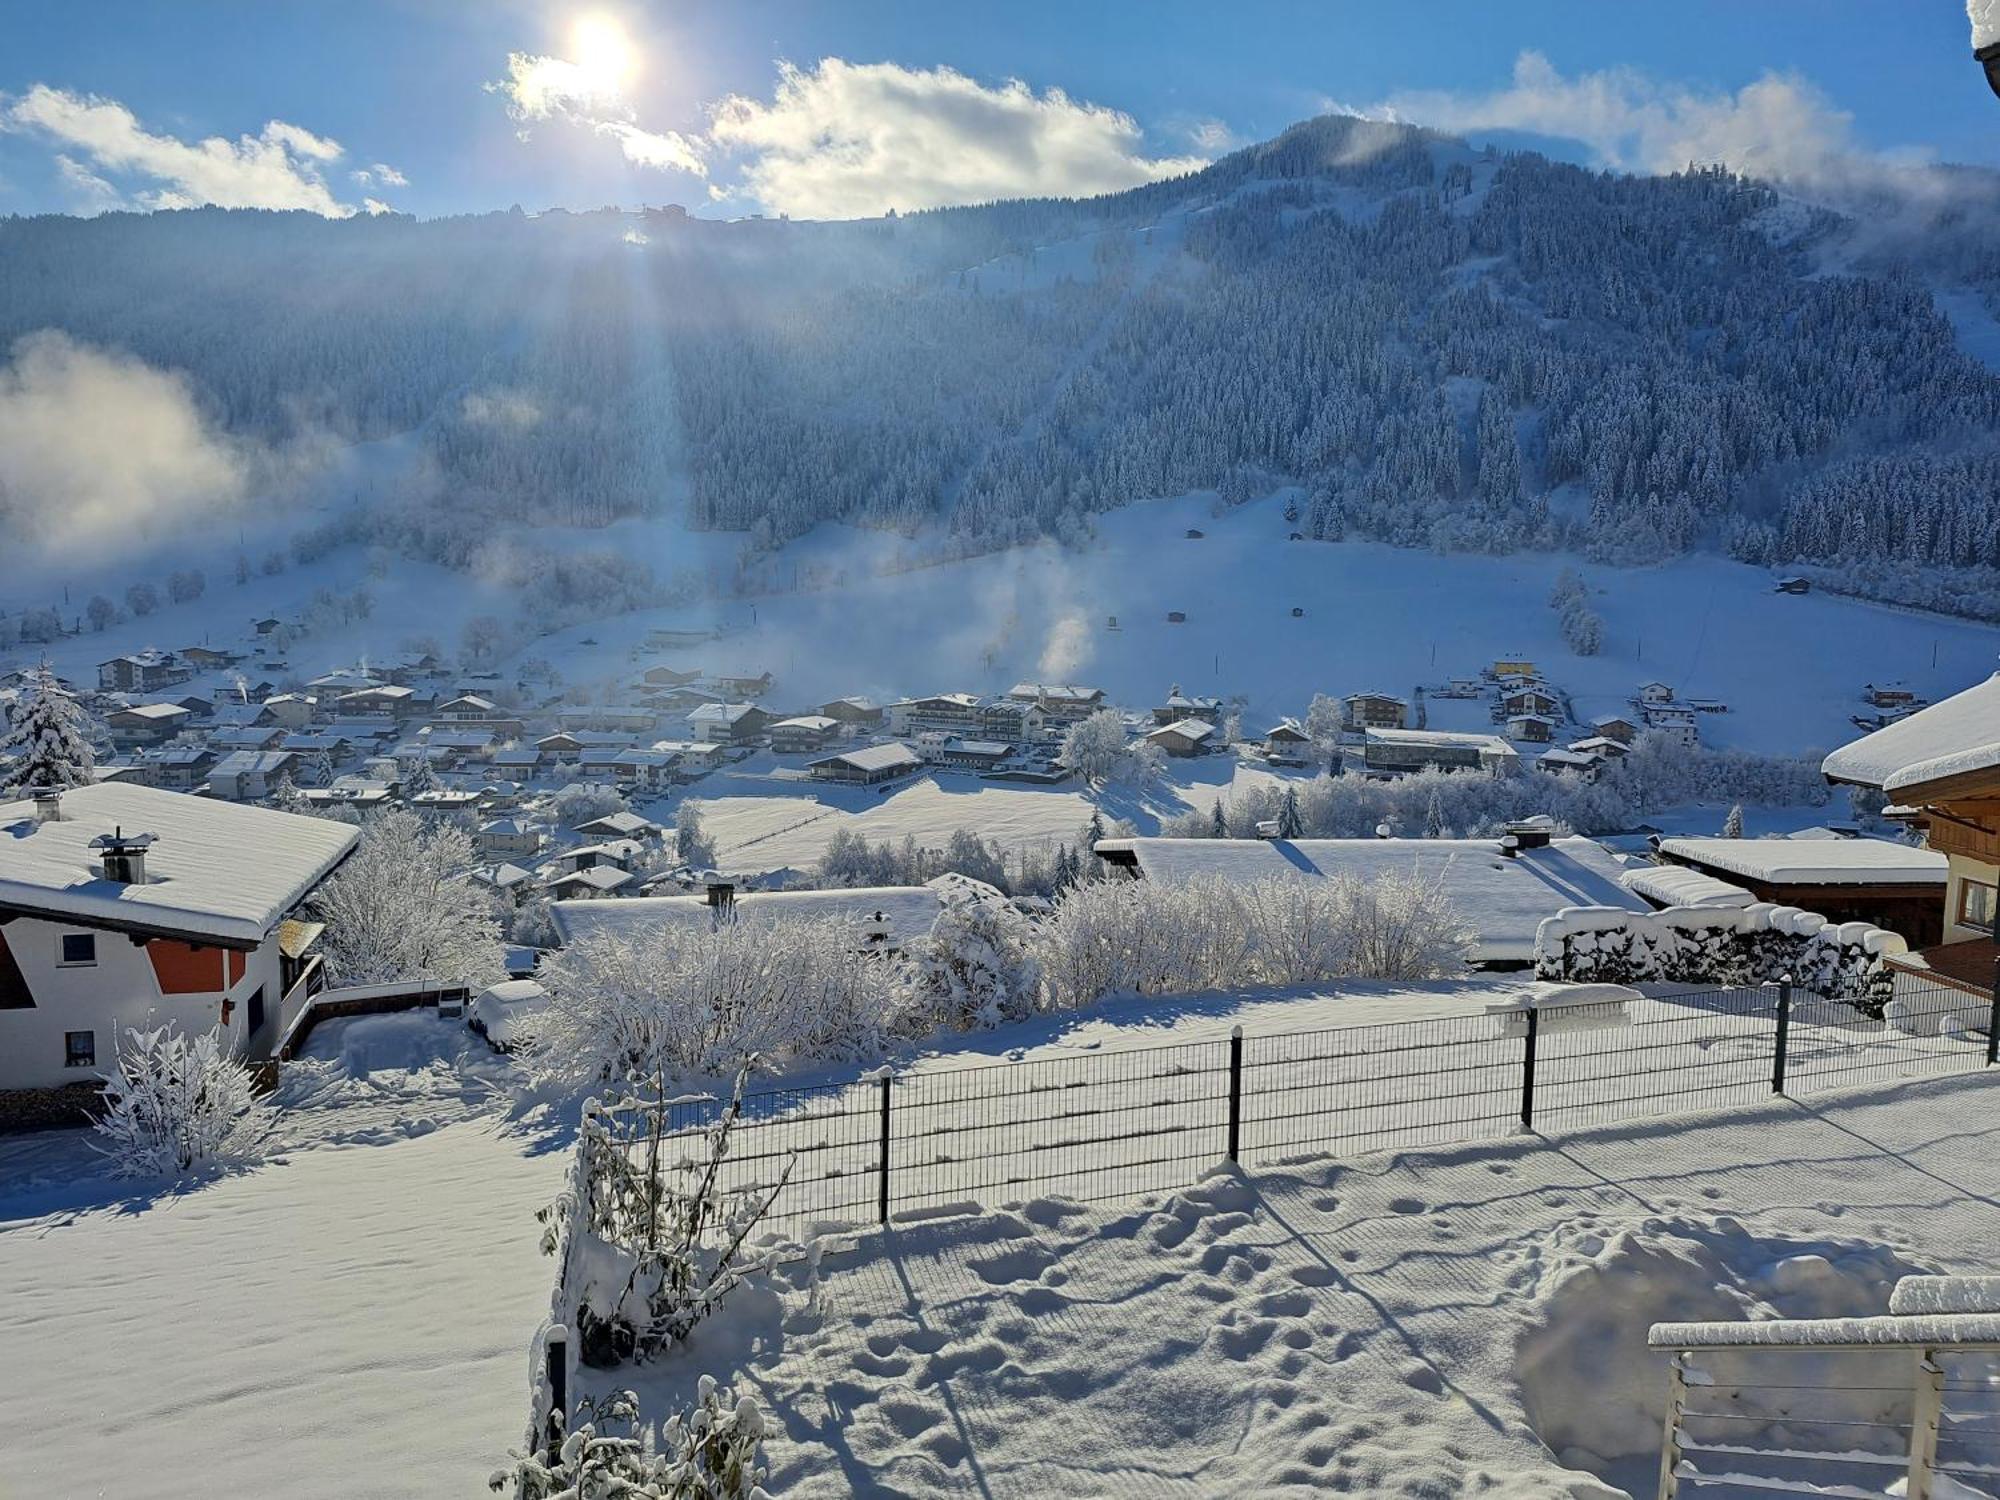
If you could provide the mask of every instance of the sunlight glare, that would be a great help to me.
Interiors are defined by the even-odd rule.
[[[621,23],[613,17],[599,13],[581,16],[572,26],[570,50],[575,65],[588,81],[593,92],[605,97],[620,96],[638,69],[638,53]]]

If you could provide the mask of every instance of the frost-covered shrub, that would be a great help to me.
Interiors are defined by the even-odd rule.
[[[569,1187],[543,1215],[543,1250],[562,1258],[557,1307],[577,1335],[579,1358],[600,1369],[649,1358],[679,1344],[747,1278],[771,1269],[776,1251],[748,1252],[746,1242],[791,1174],[791,1160],[761,1183],[726,1186],[722,1174],[750,1069],[739,1070],[728,1102],[705,1129],[677,1128],[685,1112],[710,1103],[706,1096],[633,1098],[585,1107]]]
[[[1214,877],[1177,883],[1105,881],[1073,889],[1038,933],[1032,951],[1039,964],[1043,1002],[1052,1009],[1075,1008],[1110,994],[1178,994],[1246,985],[1297,985],[1350,977],[1417,979],[1445,976],[1461,968],[1471,939],[1437,881],[1392,876],[1365,882],[1351,877],[1233,882]]]
[[[167,1027],[143,1031],[134,1028],[119,1046],[115,1072],[107,1076],[104,1113],[95,1121],[96,1148],[109,1158],[115,1175],[137,1178],[179,1177],[217,1168],[251,1165],[264,1158],[272,1129],[267,1112],[256,1100],[248,1070],[224,1052],[216,1028],[192,1037]]]
[[[365,826],[355,853],[315,899],[328,928],[324,942],[328,968],[336,984],[359,985],[429,978],[479,987],[505,975],[505,951],[498,917],[490,896],[462,877],[476,861],[470,835],[452,822],[433,823],[401,808],[377,816]]]
[[[508,1491],[520,1500],[750,1500],[762,1500],[764,1416],[751,1395],[736,1397],[709,1376],[702,1376],[694,1406],[664,1423],[657,1449],[647,1450],[636,1394],[628,1389],[578,1404],[577,1420],[552,1456],[518,1455],[488,1481],[492,1491]]]
[[[907,1033],[921,1035],[937,1029],[987,1028],[1033,1014],[1038,970],[1031,951],[1033,934],[1027,919],[992,885],[957,874],[937,879],[942,906],[929,934],[911,944],[897,969],[896,1025]]]
[[[1901,936],[1862,922],[1839,924],[1797,908],[1760,903],[1739,909],[1671,908],[1646,914],[1617,908],[1569,908],[1543,921],[1537,929],[1536,964],[1538,978],[1568,982],[1663,983],[1732,986],[1770,984],[1788,978],[1801,989],[1846,1001],[1870,1019],[1880,1019],[1893,987],[1894,973],[1886,960],[1908,950]]]
[[[754,1053],[782,1061],[814,1057],[847,1058],[865,1055],[876,1044],[888,1006],[891,972],[879,956],[868,953],[857,922],[785,918],[757,925],[666,924],[637,933],[599,932],[585,936],[545,961],[537,975],[551,996],[534,1055],[540,1070],[558,1082],[583,1086],[648,1077],[691,1078],[727,1075]]]

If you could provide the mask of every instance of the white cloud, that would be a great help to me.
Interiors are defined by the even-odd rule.
[[[508,77],[485,86],[508,100],[508,113],[519,122],[558,120],[578,125],[617,142],[625,158],[636,166],[706,175],[707,168],[700,141],[673,131],[656,132],[641,128],[623,94],[624,70],[603,63],[583,64],[551,56],[511,53],[508,60]],[[525,141],[530,135],[525,129],[516,133]]]
[[[320,169],[343,153],[338,143],[283,121],[269,121],[259,135],[227,139],[216,135],[193,143],[145,130],[130,110],[114,101],[37,84],[20,96],[0,96],[0,129],[42,136],[61,144],[68,159],[87,158],[92,177],[104,173],[130,174],[154,184],[133,194],[136,207],[163,208],[206,204],[246,208],[305,209],[333,217],[344,217],[354,210],[332,196]],[[77,180],[67,166],[64,175]]]
[[[715,106],[709,138],[716,147],[746,153],[740,191],[772,209],[804,217],[835,218],[1021,196],[1081,196],[1114,191],[1198,169],[1205,156],[1156,157],[1145,154],[1143,133],[1129,114],[1073,99],[1057,88],[1039,94],[1018,79],[991,88],[949,68],[915,70],[891,63],[857,64],[829,57],[809,70],[782,64],[776,95],[769,103],[734,95]]]
[[[56,162],[63,182],[77,200],[81,212],[86,215],[104,212],[124,206],[123,197],[112,184],[69,155],[58,152]]]
[[[184,379],[125,354],[78,344],[61,332],[43,331],[17,341],[10,364],[0,366],[0,509],[15,528],[56,551],[102,553],[127,541],[136,546],[148,530],[168,530],[194,515],[241,499],[247,480],[246,454],[204,420]]]
[[[363,211],[372,216],[391,213],[395,211],[392,205],[380,199],[370,196],[363,199]]]
[[[598,133],[617,139],[625,157],[636,165],[659,169],[684,171],[699,176],[706,176],[707,169],[699,141],[672,131],[651,132],[625,122],[607,120],[592,122]]]
[[[1202,154],[1213,157],[1229,152],[1249,143],[1224,121],[1216,118],[1194,120],[1186,129],[1187,138]]]
[[[387,164],[377,162],[368,167],[354,169],[349,175],[352,181],[361,187],[379,186],[383,188],[402,188],[408,186],[408,179],[402,172]]]
[[[1691,163],[1724,163],[1745,173],[1809,184],[1850,179],[1858,167],[1882,166],[1857,146],[1850,114],[1837,108],[1814,86],[1798,76],[1769,74],[1732,93],[1667,84],[1625,67],[1565,77],[1541,54],[1529,51],[1518,56],[1510,87],[1487,93],[1407,92],[1359,112],[1376,117],[1408,120],[1459,133],[1484,129],[1512,129],[1574,139],[1589,146],[1602,166],[1651,174],[1679,170]]]

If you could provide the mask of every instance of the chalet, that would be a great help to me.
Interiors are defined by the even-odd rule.
[[[218,1027],[225,1050],[235,1056],[268,1057],[285,1023],[320,986],[315,924],[293,920],[294,912],[353,849],[358,833],[346,825],[125,784],[99,784],[0,807],[0,1091],[75,1086],[80,1104],[95,1093],[99,1074],[113,1064],[116,1039],[129,1027],[166,1023],[195,1032]]]
[[[616,866],[607,864],[576,869],[544,882],[541,889],[554,901],[593,900],[611,896],[635,884],[634,875]]]
[[[923,732],[972,733],[979,729],[981,700],[975,695],[963,693],[946,693],[895,701],[886,706],[885,719],[890,733],[898,735],[909,735]]]
[[[590,820],[577,826],[574,831],[588,838],[635,841],[661,838],[664,832],[663,826],[654,821],[628,811],[620,810]]]
[[[1648,729],[1668,739],[1691,748],[1699,744],[1699,726],[1696,713],[1691,709],[1676,707],[1648,707],[1643,714]]]
[[[297,693],[284,693],[265,698],[259,707],[258,722],[275,725],[288,729],[301,729],[313,722],[319,711],[319,702],[316,697]]]
[[[1676,697],[1675,690],[1669,685],[1656,681],[1651,681],[1641,685],[1638,690],[1637,701],[1642,705],[1664,705],[1673,703]]]
[[[1187,619],[1186,612],[1176,610],[1166,612],[1166,622],[1176,624],[1185,623]]]
[[[322,731],[285,733],[273,748],[282,751],[287,751],[304,758],[324,758],[336,764],[350,757],[353,747],[344,734],[330,728]]]
[[[1065,724],[1078,722],[1105,706],[1105,694],[1102,689],[1080,684],[1020,682],[1013,685],[1006,696],[1009,700],[1036,707],[1048,723]]]
[[[1551,743],[1554,737],[1555,721],[1546,715],[1531,713],[1511,714],[1506,722],[1508,734],[1513,739],[1533,743]]]
[[[645,852],[642,842],[632,839],[614,839],[574,847],[554,854],[550,863],[555,870],[564,873],[607,865],[629,871]]]
[[[303,795],[311,806],[328,809],[341,808],[366,816],[392,805],[393,789],[389,782],[368,777],[342,776],[326,787],[306,789]]]
[[[334,695],[385,686],[381,680],[365,669],[357,667],[337,668],[310,680],[306,685],[317,692]]]
[[[1345,726],[1350,729],[1388,728],[1403,729],[1407,724],[1409,706],[1405,699],[1379,693],[1366,692],[1347,696],[1343,701],[1343,717]]]
[[[618,783],[649,791],[666,791],[673,783],[681,759],[675,752],[655,748],[645,749],[634,747],[619,751],[612,758],[610,768]]]
[[[1940,919],[1943,941],[1903,962],[1925,979],[1989,994],[1996,977],[1996,920],[2000,920],[2000,673],[1831,753],[1821,768],[1830,781],[1880,790],[1924,835],[1927,848],[1946,859],[1946,881]]]
[[[207,746],[182,744],[161,746],[144,750],[138,758],[143,784],[174,791],[191,791],[205,781],[218,758]]]
[[[641,686],[645,688],[670,688],[683,686],[701,679],[703,675],[699,670],[682,670],[664,665],[657,665],[647,669],[641,676]]]
[[[495,770],[523,777],[530,777],[544,765],[546,757],[542,750],[534,746],[518,746],[495,751],[488,757],[488,764]]]
[[[699,707],[724,701],[721,696],[705,688],[690,685],[657,691],[647,694],[647,700],[662,717],[683,716]]]
[[[537,740],[534,746],[543,756],[558,761],[575,762],[584,749],[605,749],[613,751],[630,747],[631,741],[630,735],[609,731],[577,729],[560,731]]]
[[[1365,731],[1364,765],[1370,773],[1398,774],[1427,769],[1480,771],[1495,776],[1512,775],[1520,766],[1519,754],[1510,743],[1496,735],[1439,731],[1372,728]]]
[[[432,728],[421,732],[421,741],[428,750],[445,752],[455,764],[489,759],[494,749],[494,737],[488,729],[464,729],[444,730]]]
[[[1202,530],[1195,528],[1188,528],[1185,533],[1185,539],[1192,540],[1197,540],[1204,539],[1205,534]]]
[[[215,708],[214,700],[198,692],[160,700],[174,703],[188,710],[191,719],[207,720],[213,716]]]
[[[188,646],[176,654],[192,671],[201,672],[220,670],[232,666],[241,659],[238,653],[212,649],[205,646]]]
[[[1264,737],[1264,748],[1267,759],[1285,764],[1301,764],[1308,760],[1312,739],[1294,719],[1284,719],[1271,728]]]
[[[463,723],[495,720],[504,717],[502,710],[491,700],[476,694],[460,694],[437,704],[431,712],[438,721]]]
[[[226,755],[211,768],[207,782],[211,796],[230,801],[256,801],[270,796],[284,777],[294,774],[300,759],[290,752],[266,750],[237,750]]]
[[[182,731],[192,716],[186,707],[172,703],[146,703],[114,711],[106,716],[105,723],[115,744],[131,746],[154,745],[162,743]]]
[[[829,701],[818,707],[818,714],[833,719],[840,723],[861,726],[871,726],[881,723],[883,718],[883,709],[870,698],[859,696],[850,696]]]
[[[1911,708],[1919,704],[1918,695],[1904,684],[1898,683],[1880,684],[1868,683],[1865,690],[1865,698],[1870,705],[1879,709]]]
[[[1146,736],[1147,741],[1171,756],[1188,757],[1200,754],[1211,748],[1221,738],[1216,725],[1202,719],[1188,718],[1153,729]]]
[[[535,877],[530,870],[504,860],[475,867],[467,877],[470,883],[518,905],[534,887]]]
[[[1595,717],[1589,722],[1595,736],[1612,740],[1629,747],[1637,737],[1640,728],[1628,718],[1615,715]]]
[[[453,788],[438,787],[416,793],[406,798],[411,809],[430,814],[468,816],[478,812],[481,795],[476,791]]]
[[[1507,716],[1526,715],[1553,716],[1559,711],[1560,703],[1554,694],[1540,686],[1527,686],[1505,693],[1501,699],[1502,710]]]
[[[205,736],[206,743],[219,754],[244,750],[259,751],[275,749],[287,732],[275,726],[253,725],[236,728],[220,728],[209,730]]]
[[[1444,689],[1437,692],[1435,696],[1454,699],[1477,699],[1481,694],[1481,686],[1478,678],[1451,678]]]
[[[534,825],[515,818],[497,818],[481,824],[475,833],[475,845],[480,856],[489,860],[519,857],[531,859],[541,851],[542,833]]]
[[[188,674],[180,668],[171,654],[149,648],[144,651],[111,658],[98,664],[99,687],[107,691],[150,693],[184,678]]]
[[[1811,583],[1808,578],[1800,576],[1781,577],[1774,583],[1774,591],[1790,595],[1805,595],[1810,593]]]
[[[268,636],[278,629],[283,622],[276,617],[258,617],[251,622],[254,633],[259,636]]]
[[[1014,752],[1011,744],[998,741],[971,740],[934,732],[927,732],[916,737],[915,750],[926,763],[953,769],[980,771],[994,769]]]
[[[1897,932],[1915,948],[1937,944],[1943,932],[1949,865],[1943,853],[1882,839],[1840,837],[1819,829],[1821,837],[1749,838],[1674,837],[1660,840],[1657,853],[1663,862],[1684,866],[1741,887],[1757,900],[1802,908],[1835,923],[1861,921]]]
[[[703,705],[688,716],[689,725],[697,738],[711,743],[738,744],[747,743],[766,731],[773,718],[769,713],[749,703]]]
[[[811,753],[824,750],[841,729],[839,721],[829,716],[808,715],[775,721],[770,726],[771,748],[778,753]]]
[[[1165,702],[1153,708],[1153,719],[1156,726],[1171,726],[1189,718],[1202,720],[1212,725],[1219,725],[1223,716],[1221,702],[1218,698],[1186,695],[1178,684],[1173,684]]]
[[[408,686],[385,684],[365,687],[338,693],[334,699],[334,711],[343,714],[379,714],[402,718],[412,716],[418,709],[416,690]]]
[[[654,743],[651,750],[673,755],[672,777],[677,782],[693,782],[726,763],[727,746],[718,743],[662,740]]]
[[[1474,933],[1470,964],[1488,969],[1523,969],[1532,963],[1539,922],[1571,906],[1608,906],[1643,912],[1647,903],[1620,886],[1621,861],[1596,842],[1580,837],[1552,838],[1548,830],[1522,826],[1505,839],[1376,838],[1372,839],[1238,839],[1116,838],[1100,840],[1094,847],[1107,872],[1167,885],[1213,880],[1237,884],[1263,880],[1319,880],[1350,876],[1365,883],[1391,877],[1435,880],[1442,886],[1457,919]]]
[[[887,744],[863,747],[821,757],[808,763],[808,771],[814,779],[862,784],[878,784],[909,774],[922,768],[923,760],[910,746],[892,741]]]
[[[1582,754],[1594,755],[1603,760],[1617,760],[1629,754],[1631,746],[1627,742],[1601,735],[1597,735],[1571,742],[1567,749]]]
[[[613,732],[627,735],[645,733],[657,729],[661,715],[660,708],[635,705],[599,705],[564,709],[557,714],[559,726],[566,730]]]
[[[1500,658],[1493,661],[1486,670],[1485,675],[1495,681],[1508,678],[1533,679],[1540,677],[1536,665],[1532,660],[1518,658]]]
[[[604,746],[600,747],[586,747],[579,752],[575,762],[579,772],[594,780],[617,780],[619,775],[619,762],[631,747]]]
[[[720,693],[729,698],[750,699],[760,697],[769,691],[773,684],[772,675],[768,672],[753,673],[738,670],[726,672],[707,674],[707,681]]]
[[[1536,757],[1535,768],[1545,774],[1573,776],[1586,781],[1595,781],[1604,763],[1604,757],[1598,754],[1579,751],[1572,748],[1555,748]]]

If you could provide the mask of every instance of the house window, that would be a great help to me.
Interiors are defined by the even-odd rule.
[[[91,966],[96,965],[95,935],[90,933],[65,933],[61,937],[60,965],[64,967]]]
[[[65,1032],[65,1066],[70,1067],[91,1067],[95,1065],[95,1032],[86,1030]]]
[[[2000,906],[2000,886],[1968,880],[1961,884],[1957,921],[1959,925],[1990,933],[1995,931],[1996,906]]]

